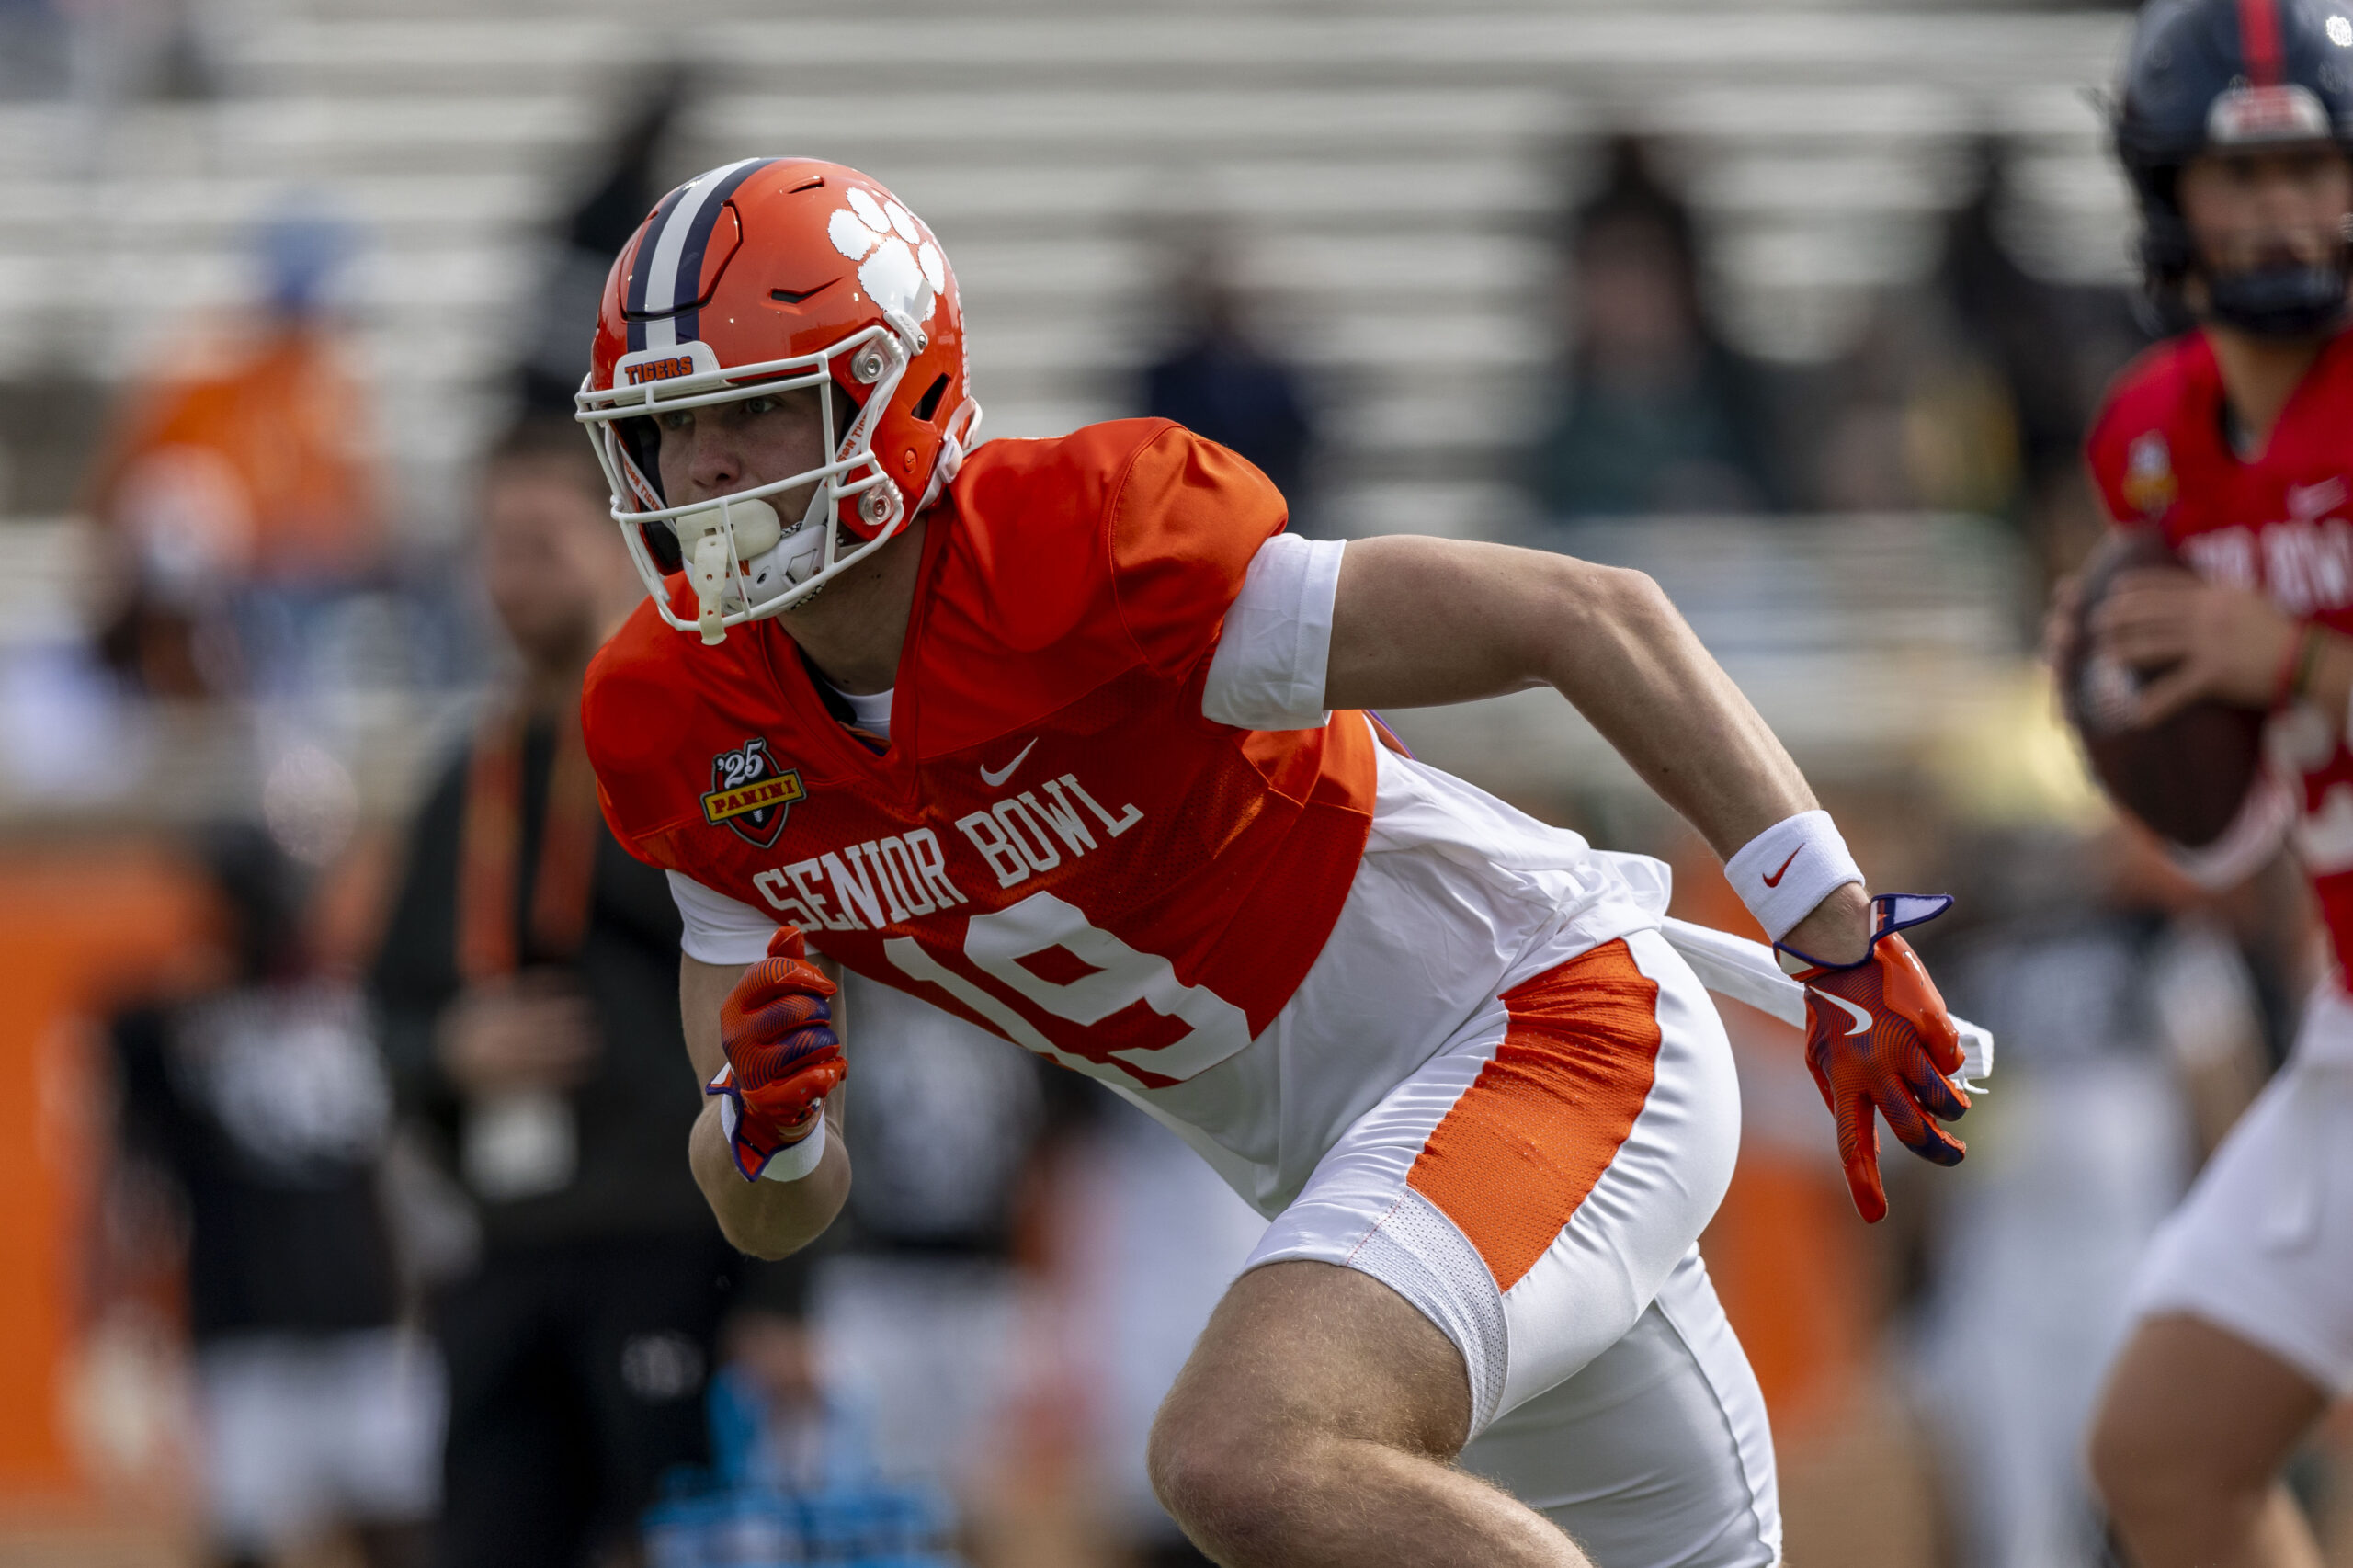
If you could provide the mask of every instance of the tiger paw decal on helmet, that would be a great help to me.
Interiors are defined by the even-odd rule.
[[[827,224],[828,237],[845,257],[859,263],[858,276],[867,293],[887,312],[897,312],[919,324],[928,322],[948,277],[944,256],[909,211],[893,199],[879,202],[868,190],[853,187],[847,194],[847,206],[836,211]]]

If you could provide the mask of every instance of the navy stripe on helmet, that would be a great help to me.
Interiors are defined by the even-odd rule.
[[[745,182],[777,160],[751,160],[740,165],[715,187],[696,215],[681,252],[677,267],[678,293],[689,300],[699,299],[701,293],[700,280],[708,243],[726,202]],[[699,310],[692,307],[681,310],[676,317],[676,335],[680,343],[697,338],[699,328]]]
[[[693,182],[688,182],[675,188],[662,199],[643,227],[627,281],[624,303],[631,352],[645,349],[644,315],[649,276],[661,231]]]

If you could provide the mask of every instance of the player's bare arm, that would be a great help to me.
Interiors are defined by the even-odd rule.
[[[1352,543],[1343,560],[1335,610],[1325,699],[1334,708],[1395,708],[1450,704],[1548,685],[1560,691],[1633,767],[1641,777],[1727,858],[1774,824],[1816,808],[1817,802],[1796,764],[1654,581],[1643,574],[1542,552],[1455,540],[1393,536]],[[1869,936],[1869,903],[1859,884],[1841,887],[1788,934],[1789,946],[1843,963],[1862,956]]]
[[[738,1167],[722,1124],[719,1099],[709,1099],[689,1137],[689,1158],[694,1176],[729,1242],[742,1252],[764,1258],[779,1258],[801,1249],[824,1233],[846,1203],[850,1183],[850,1164],[841,1134],[842,1092],[838,1089],[826,1098],[827,1142],[815,1169],[794,1182],[745,1180]],[[754,965],[713,965],[682,956],[680,976],[681,1022],[697,1081],[709,1084],[728,1062],[722,1043],[721,1014],[724,1002]],[[818,964],[838,983],[839,968],[820,958]],[[839,998],[835,998],[834,1028],[843,1032]]]

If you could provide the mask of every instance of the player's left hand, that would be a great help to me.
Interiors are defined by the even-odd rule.
[[[1948,1079],[1964,1065],[1960,1034],[1925,968],[1899,932],[1942,915],[1953,902],[1945,895],[1882,894],[1871,901],[1876,921],[1869,952],[1853,965],[1824,964],[1784,944],[1777,949],[1784,965],[1806,989],[1807,1064],[1835,1119],[1841,1159],[1855,1204],[1867,1223],[1882,1219],[1888,1210],[1879,1169],[1879,1136],[1875,1117],[1883,1117],[1899,1142],[1923,1158],[1945,1166],[1961,1163],[1967,1147],[1937,1124],[1958,1119],[1969,1108],[1969,1099]]]
[[[2301,626],[2256,590],[2201,579],[2188,571],[2167,566],[2122,572],[2095,613],[2092,631],[2101,651],[2133,668],[2175,665],[2140,691],[2136,719],[2142,725],[2154,723],[2201,697],[2237,706],[2267,710],[2279,694],[2280,672],[2301,633]]]

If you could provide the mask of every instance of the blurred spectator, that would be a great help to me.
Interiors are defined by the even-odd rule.
[[[822,1562],[895,1568],[955,1568],[963,1561],[944,1551],[954,1529],[953,1513],[935,1483],[893,1479],[875,1463],[865,1411],[853,1403],[805,1317],[806,1259],[798,1256],[777,1264],[748,1264],[745,1295],[758,1302],[758,1311],[735,1314],[726,1333],[727,1364],[713,1380],[709,1402],[713,1460],[708,1471],[676,1474],[646,1520],[647,1554],[655,1565]]]
[[[1770,445],[1758,370],[1717,338],[1700,301],[1698,246],[1688,211],[1654,176],[1643,146],[1622,140],[1611,147],[1605,187],[1575,214],[1565,281],[1571,297],[1568,354],[1553,394],[1554,410],[1530,457],[1531,485],[1541,510],[1553,518],[1677,512],[1750,512],[1778,506],[1780,490],[1765,454]]]
[[[66,165],[75,174],[93,174],[102,162],[109,135],[128,108],[151,98],[191,99],[210,97],[215,89],[215,67],[202,30],[208,10],[194,0],[53,0],[67,26],[66,82],[74,108],[68,145],[63,149]]]
[[[1013,1256],[1016,1210],[1046,1116],[1040,1063],[1006,1041],[897,991],[852,979],[847,998],[858,1086],[846,1102],[847,1141],[858,1152],[846,1236],[814,1266],[813,1306],[833,1400],[868,1423],[874,1461],[885,1475],[970,1494],[992,1468],[1012,1378],[1021,1279]]]
[[[257,238],[267,296],[252,316],[222,324],[129,394],[88,488],[87,509],[111,537],[119,599],[100,638],[109,662],[151,695],[185,698],[287,690],[309,681],[339,602],[379,564],[382,546],[380,477],[369,453],[372,413],[358,384],[345,370],[326,307],[329,290],[350,249],[350,234],[332,219],[289,213],[264,224]]]
[[[203,843],[205,867],[219,894],[235,971],[208,994],[122,1014],[112,1024],[126,1177],[144,1170],[166,1182],[186,1212],[188,1300],[196,1363],[210,1553],[218,1564],[256,1564],[347,1527],[369,1568],[422,1568],[436,1491],[442,1400],[439,1373],[429,1348],[395,1326],[396,1273],[375,1183],[391,1119],[391,1098],[358,991],[321,970],[305,933],[313,928],[292,864],[258,828],[216,829]]]
[[[63,18],[50,0],[0,0],[0,99],[44,96],[53,91],[62,77],[65,46]]]
[[[2000,1043],[1998,1086],[1968,1118],[1972,1156],[1940,1190],[1948,1200],[1934,1241],[1921,1355],[1955,1465],[1947,1479],[1972,1568],[2097,1568],[2104,1560],[2100,1525],[2083,1478],[2078,1448],[2104,1372],[2125,1328],[2124,1297],[2143,1246],[2180,1193],[2200,1153],[2251,1099],[2266,1068],[2261,1012],[2252,973],[2225,933],[2166,908],[2149,852],[2116,835],[2088,846],[2048,832],[2014,835],[1971,857],[1975,908],[2000,912],[1938,963],[1945,991],[1957,1011],[1992,1028]]]
[[[722,1341],[726,1366],[719,1377],[733,1384],[733,1397],[713,1402],[721,1411],[732,1405],[749,1414],[754,1427],[744,1446],[744,1464],[767,1486],[787,1494],[814,1493],[850,1478],[839,1472],[843,1460],[863,1448],[863,1433],[845,1439],[842,1429],[850,1423],[826,1374],[826,1359],[808,1318],[809,1267],[804,1255],[774,1262],[747,1260],[739,1309],[727,1321]]]
[[[1815,497],[1824,509],[1839,512],[1957,511],[2004,517],[2013,516],[2020,492],[2018,418],[2009,391],[1995,369],[1961,333],[1938,295],[1927,290],[1900,290],[1882,296],[1858,344],[1833,370],[1832,405],[1816,455]]]
[[[2047,582],[2078,566],[2105,519],[2086,483],[2081,453],[2085,430],[2109,379],[2151,339],[2137,312],[2138,291],[2118,285],[2058,285],[2036,277],[2018,264],[2002,233],[2014,199],[2013,155],[1991,143],[1980,149],[1977,194],[1949,222],[1938,283],[1961,333],[1999,378],[2014,411],[2020,494],[2005,511],[2022,526]]]
[[[589,656],[642,591],[607,510],[606,483],[577,428],[563,421],[524,425],[493,454],[481,494],[484,581],[524,666],[520,687],[495,702],[428,794],[414,827],[405,877],[374,977],[402,1105],[479,1207],[484,1244],[474,1271],[446,1288],[435,1312],[452,1391],[438,1562],[446,1568],[568,1568],[632,1546],[633,1523],[665,1470],[706,1455],[701,1398],[734,1256],[720,1238],[684,1156],[701,1096],[684,1052],[677,1013],[678,918],[663,874],[628,857],[606,829],[578,728],[579,688]]]
[[[1231,272],[1231,258],[1216,244],[1206,244],[1188,255],[1169,292],[1176,313],[1173,344],[1142,373],[1142,412],[1149,416],[1168,418],[1240,454],[1265,473],[1286,497],[1294,519],[1311,516],[1310,463],[1315,439],[1314,425],[1296,370],[1256,338],[1248,325],[1245,301]]]
[[[1214,1309],[1265,1231],[1267,1221],[1232,1190],[1179,1137],[1135,1107],[1089,1085],[1099,1117],[1070,1142],[1060,1203],[1068,1262],[1059,1281],[1069,1330],[1056,1344],[1085,1395],[1086,1434],[1080,1484],[1108,1534],[1146,1568],[1205,1568],[1209,1561],[1188,1542],[1153,1495],[1144,1456],[1152,1422]]]
[[[1858,346],[1828,373],[1827,406],[1814,424],[1824,432],[1813,456],[1813,503],[1829,510],[1889,511],[1920,508],[1976,513],[2004,520],[2023,530],[2046,576],[2075,568],[2103,521],[2085,483],[2080,451],[2084,430],[2105,381],[2145,342],[2124,289],[2050,283],[2021,267],[2004,231],[2015,201],[2008,157],[1997,144],[1978,147],[1975,192],[1947,222],[1938,267],[1925,285],[1883,296]]]
[[[1989,142],[1978,148],[1976,193],[1948,220],[1937,284],[1960,334],[2001,381],[2015,419],[2018,472],[2029,488],[2055,470],[2079,470],[2085,428],[2105,380],[2138,345],[2128,340],[2116,344],[2116,358],[2086,376],[2077,350],[2084,338],[2100,335],[2099,327],[2125,314],[2122,290],[2109,290],[2111,321],[2101,324],[2090,302],[2033,277],[2018,265],[2000,232],[2011,199],[2009,165],[2000,146]]]
[[[666,189],[658,168],[659,156],[690,83],[683,68],[675,67],[654,81],[643,103],[616,140],[586,198],[570,214],[541,286],[535,291],[529,350],[521,370],[521,391],[527,410],[569,415],[587,366],[591,334],[585,325],[596,320],[603,286],[619,254]]]

